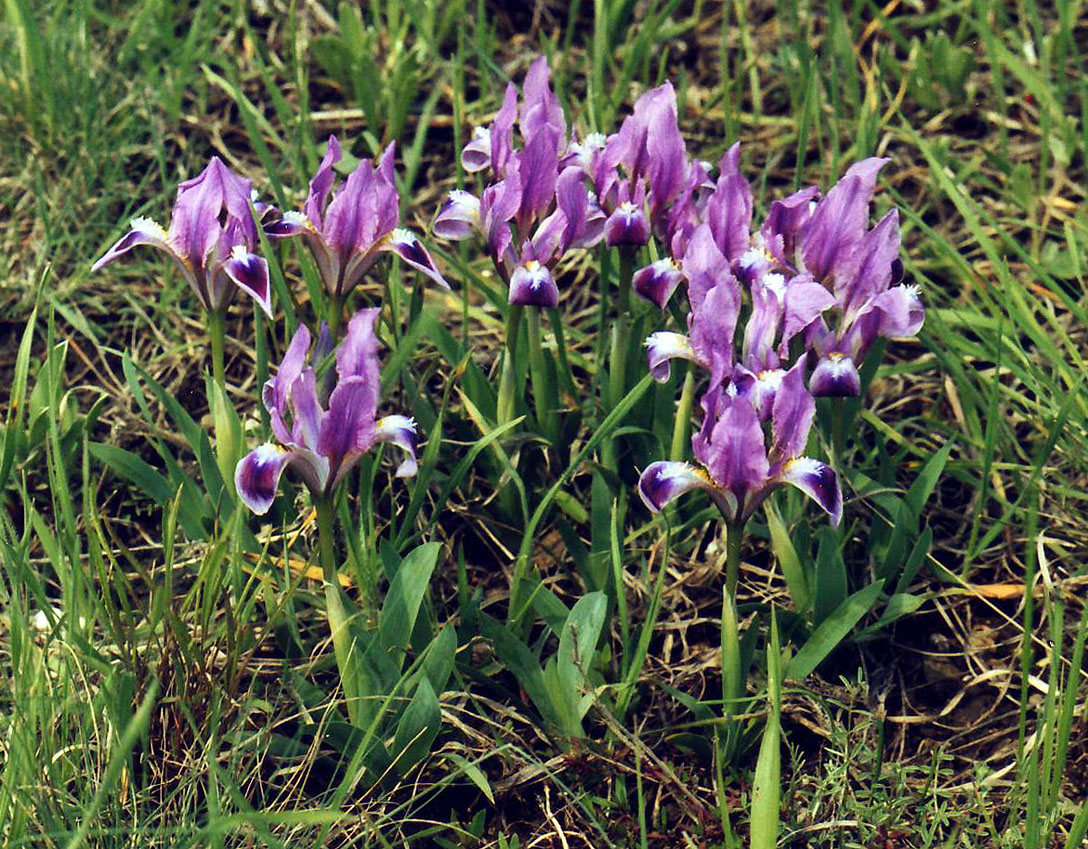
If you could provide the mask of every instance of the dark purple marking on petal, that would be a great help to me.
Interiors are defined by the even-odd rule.
[[[635,292],[644,299],[649,301],[663,311],[672,295],[685,278],[680,266],[676,261],[670,258],[664,258],[640,269],[633,276],[632,281]]]
[[[638,485],[639,494],[643,502],[652,513],[659,513],[670,501],[683,494],[694,489],[713,490],[713,486],[704,472],[687,463],[680,462],[658,461],[647,467],[640,477]]]
[[[268,264],[263,258],[247,252],[244,246],[238,245],[234,249],[230,258],[223,264],[223,270],[237,286],[252,297],[269,319],[273,318],[271,303],[271,293]]]
[[[609,247],[630,246],[638,247],[648,243],[650,236],[650,224],[643,209],[632,202],[626,202],[619,205],[606,221],[604,231],[605,242]]]
[[[285,467],[291,459],[291,453],[271,443],[266,443],[253,450],[237,464],[235,474],[235,486],[238,494],[244,504],[256,515],[264,515],[270,508],[277,494],[279,480]]]
[[[411,266],[442,287],[449,290],[450,286],[439,271],[433,259],[418,237],[410,231],[398,228],[394,230],[390,236],[385,249],[394,253]]]
[[[413,419],[400,415],[390,415],[378,420],[376,427],[376,441],[393,444],[400,448],[406,453],[406,457],[399,465],[394,474],[398,477],[411,477],[417,472],[417,463],[416,450],[418,439],[417,427]]]
[[[832,353],[817,363],[809,382],[810,392],[815,397],[824,397],[839,398],[860,396],[860,377],[853,359],[842,354]]]
[[[558,306],[559,292],[553,277],[546,265],[535,260],[529,260],[516,268],[510,280],[509,303],[515,306],[531,306],[545,308],[554,308]]]
[[[780,474],[780,479],[795,486],[811,498],[830,515],[833,523],[837,528],[842,518],[843,501],[841,490],[837,474],[829,465],[807,457],[799,457],[786,462]]]

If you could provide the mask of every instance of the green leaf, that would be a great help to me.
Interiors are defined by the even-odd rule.
[[[393,755],[396,760],[398,772],[403,775],[424,758],[428,754],[441,726],[441,710],[435,692],[426,676],[421,676],[413,698],[398,721],[393,746]]]
[[[818,625],[840,606],[848,593],[846,569],[843,559],[840,540],[838,534],[834,529],[824,526],[816,534],[818,549],[816,565],[815,590],[812,621]]]
[[[577,731],[581,730],[580,722],[592,702],[592,694],[586,694],[588,670],[590,670],[607,611],[607,598],[603,592],[593,592],[585,595],[574,605],[561,632],[557,658],[557,673],[563,696],[567,700],[571,716],[577,724]]]
[[[117,474],[135,485],[159,506],[163,507],[174,498],[175,492],[166,479],[142,459],[128,451],[114,446],[98,443],[89,443],[90,454]]]
[[[777,624],[772,611],[771,636],[767,649],[768,673],[768,693],[769,713],[764,731],[753,779],[750,821],[750,849],[775,849],[780,823],[781,765],[781,678],[780,669],[781,651],[779,643]]]
[[[764,503],[764,510],[770,533],[773,552],[781,568],[790,591],[790,595],[797,610],[807,611],[811,602],[811,598],[804,570],[787,528],[776,506],[770,499]]]
[[[481,633],[492,645],[497,656],[508,668],[544,719],[553,726],[562,728],[565,724],[560,721],[560,715],[545,684],[544,675],[536,655],[516,636],[506,627],[487,615],[481,615],[480,620]]]
[[[476,786],[493,806],[495,803],[493,791],[485,775],[477,766],[461,756],[454,753],[447,752],[443,756],[456,765],[465,776]]]
[[[445,689],[454,668],[457,640],[456,630],[452,626],[446,625],[434,638],[428,647],[421,665],[422,673],[430,682],[436,694],[441,694]]]
[[[882,586],[878,583],[873,583],[850,596],[830,615],[816,629],[787,666],[786,677],[793,680],[801,680],[808,676],[843,640],[874,605],[881,592]]]
[[[402,668],[406,650],[409,645],[423,598],[427,591],[430,579],[441,552],[441,543],[427,543],[416,548],[403,558],[390,584],[389,590],[379,618],[379,632],[382,646],[393,656],[398,669]]]

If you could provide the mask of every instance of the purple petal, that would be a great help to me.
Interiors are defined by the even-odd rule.
[[[680,495],[694,489],[713,490],[713,486],[704,472],[687,463],[658,461],[647,467],[640,477],[638,485],[639,494],[647,508],[653,513],[659,513],[671,501]]]
[[[376,323],[380,313],[380,308],[360,309],[350,320],[345,338],[336,351],[336,364],[338,376],[341,382],[353,377],[362,377],[374,388],[374,404],[376,410],[378,386],[380,382],[379,343],[375,330]]]
[[[513,83],[509,83],[506,89],[503,104],[490,129],[491,163],[493,173],[498,177],[505,177],[508,164],[513,154],[512,138],[513,126],[517,116],[517,103],[518,95],[517,90]]]
[[[805,275],[792,279],[785,289],[784,320],[779,353],[784,353],[788,348],[789,341],[796,335],[802,332],[828,309],[836,304],[835,297],[821,284],[814,281],[811,277]]]
[[[888,160],[881,158],[869,158],[852,166],[841,179],[820,202],[802,230],[804,261],[807,269],[818,281],[827,282],[834,278],[838,289],[838,278],[849,273],[856,260],[854,253],[866,232],[870,205],[879,171]]]
[[[269,510],[277,494],[280,477],[291,458],[291,453],[272,443],[267,443],[258,447],[245,456],[236,466],[235,477],[236,490],[243,503],[256,515],[264,515]]]
[[[293,384],[291,392],[291,404],[294,427],[291,441],[311,451],[316,451],[323,421],[326,415],[318,400],[317,383],[314,370],[307,367]]]
[[[391,251],[411,266],[418,270],[445,289],[450,289],[449,285],[438,270],[436,265],[430,255],[417,236],[407,230],[399,228],[393,231],[388,241],[384,243],[383,249]]]
[[[730,270],[729,263],[716,244],[710,228],[706,225],[701,225],[693,233],[686,249],[682,263],[683,272],[688,282],[688,295],[693,311],[699,310],[707,293],[722,280],[731,280],[736,293],[736,299],[739,308],[740,291]]]
[[[333,199],[325,212],[322,232],[325,240],[342,261],[348,258],[367,254],[378,238],[385,233],[378,232],[378,199],[373,189],[377,181],[370,162],[362,161]],[[349,287],[345,286],[344,295]]]
[[[407,417],[400,415],[385,416],[376,423],[376,441],[396,445],[405,451],[407,455],[398,467],[395,473],[396,477],[409,477],[414,475],[417,470],[416,448],[417,442],[417,429],[414,421]]]
[[[135,247],[143,245],[154,247],[168,254],[189,275],[187,260],[173,247],[165,230],[153,220],[143,217],[132,218],[130,231],[115,244],[99,259],[91,267],[91,272],[96,272],[109,265]]]
[[[650,98],[650,118],[647,126],[646,145],[649,162],[649,176],[655,212],[665,210],[680,193],[684,185],[687,171],[687,155],[685,145],[678,126],[675,92],[670,82],[643,96]]]
[[[819,189],[815,187],[808,187],[770,205],[761,233],[767,251],[782,264],[791,268],[795,266],[797,243],[800,233],[812,214],[811,210],[814,201],[819,195]]]
[[[706,467],[713,481],[723,490],[729,493],[736,502],[738,515],[743,515],[748,495],[760,489],[767,481],[769,470],[763,432],[757,410],[745,399],[737,397],[730,400],[711,431],[705,457],[697,457]]]
[[[774,398],[772,417],[773,446],[772,453],[778,463],[801,455],[806,446],[815,412],[815,403],[804,384],[804,360],[800,359],[783,377]]]
[[[626,246],[641,246],[648,243],[650,236],[650,225],[645,213],[641,207],[631,202],[624,202],[609,216],[605,224],[604,234],[605,242],[609,247]]]
[[[741,301],[739,289],[725,265],[725,275],[716,282],[705,295],[699,307],[693,310],[691,321],[692,342],[699,354],[709,365],[713,382],[717,383],[726,379],[733,365],[735,352],[734,339]]]
[[[751,240],[751,227],[753,203],[752,192],[747,180],[739,172],[739,143],[732,146],[722,160],[722,169],[716,188],[708,203],[706,215],[716,243],[730,262],[737,261],[748,248]]]
[[[861,240],[857,252],[856,267],[852,275],[841,280],[836,278],[836,293],[845,315],[845,323],[849,324],[874,297],[887,290],[897,269],[896,265],[900,251],[900,234],[897,210],[893,209],[871,230]]]
[[[784,310],[785,282],[781,274],[769,273],[753,282],[751,291],[753,304],[751,313],[746,326],[742,346],[742,358],[749,367],[758,370],[777,367],[777,358],[774,354],[774,345],[782,319]]]
[[[246,247],[255,247],[257,240],[256,226],[250,208],[251,182],[234,175],[216,155],[200,175],[179,185],[170,227],[170,241],[194,268],[203,266],[207,257],[218,244],[223,233],[222,215],[225,210],[228,223],[233,218],[236,226],[241,228]]]
[[[732,372],[732,385],[735,389],[738,397],[742,397],[748,400],[756,410],[761,422],[765,422],[772,418],[775,399],[786,373],[783,369],[769,369],[756,373],[738,364]]]
[[[243,245],[236,245],[233,249],[230,259],[223,264],[223,270],[237,286],[252,297],[269,319],[273,318],[268,264],[263,258],[248,252]]]
[[[874,301],[874,308],[881,316],[879,335],[894,340],[908,339],[916,335],[924,323],[925,313],[916,287],[900,285],[891,288],[879,295]]]
[[[671,377],[671,360],[677,358],[687,360],[709,370],[711,363],[699,355],[688,337],[678,333],[667,331],[660,331],[650,335],[645,341],[648,357],[648,366],[651,373],[658,382],[665,382]]]
[[[315,233],[315,228],[305,214],[294,211],[289,211],[277,219],[264,225],[264,230],[269,239],[277,240]]]
[[[316,229],[321,230],[323,226],[322,219],[328,197],[336,178],[334,167],[342,158],[341,148],[335,135],[329,135],[326,153],[315,175],[311,180],[309,186],[309,194],[304,206],[304,213]]]
[[[522,88],[522,103],[519,113],[519,123],[522,135],[527,141],[533,138],[542,126],[549,126],[558,131],[557,144],[565,141],[566,129],[566,119],[558,99],[550,87],[550,70],[546,57],[542,56],[533,62],[526,74]]]
[[[664,258],[636,271],[632,279],[634,290],[638,295],[656,305],[659,309],[664,310],[672,295],[685,278],[680,266],[676,261],[670,258]]]
[[[474,129],[472,140],[463,147],[461,157],[462,166],[468,173],[475,173],[481,171],[490,165],[492,156],[491,145],[491,134],[488,128],[478,127]]]
[[[830,515],[833,523],[837,528],[841,520],[843,504],[841,490],[837,474],[830,466],[808,457],[798,457],[787,462],[779,475],[779,479],[795,486],[811,498]]]
[[[263,386],[262,400],[269,413],[277,413],[281,416],[285,415],[292,385],[302,372],[311,342],[310,332],[304,324],[300,324],[291,341],[275,376]],[[276,435],[284,441],[283,437]]]
[[[538,220],[551,206],[554,200],[558,173],[558,129],[543,124],[528,142],[523,152],[517,158],[517,168],[523,190],[517,217],[520,232],[527,235],[532,221]]]
[[[860,377],[853,359],[840,353],[833,352],[818,362],[812,374],[809,384],[811,394],[815,397],[829,397],[836,398],[860,396]]]
[[[516,268],[510,280],[509,303],[515,306],[532,306],[546,308],[554,308],[558,306],[559,295],[557,286],[548,267],[536,260],[529,260]]]
[[[469,237],[473,231],[481,226],[480,211],[480,201],[469,192],[461,190],[452,190],[436,218],[432,229],[435,237],[451,240],[461,240]]]
[[[318,452],[329,460],[331,471],[335,476],[331,484],[332,488],[347,474],[355,460],[372,446],[375,440],[375,413],[378,387],[361,377],[352,377],[339,382],[330,399],[329,410],[322,424],[318,442]]]
[[[566,223],[566,228],[563,234],[561,249],[564,253],[574,244],[584,239],[588,228],[588,217],[590,212],[589,193],[581,172],[576,168],[565,168],[556,180],[556,204]]]

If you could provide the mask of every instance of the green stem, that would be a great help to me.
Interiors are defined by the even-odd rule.
[[[515,378],[517,346],[521,323],[521,318],[524,308],[519,306],[511,306],[507,317],[506,330],[506,348],[497,402],[497,424],[501,425],[513,420],[516,403],[516,382]]]
[[[529,329],[528,342],[533,391],[538,425],[543,434],[554,441],[551,424],[553,413],[551,399],[552,394],[545,362],[545,357],[542,344],[542,336],[540,320],[540,309],[531,307],[527,313]]]
[[[321,564],[325,583],[334,587],[339,587],[339,579],[336,559],[335,516],[332,497],[319,497],[315,499]]]
[[[743,538],[744,522],[727,523],[726,560],[726,587],[728,598],[734,600],[739,577],[739,570],[741,558],[741,546]]]
[[[609,364],[610,371],[607,395],[608,409],[613,409],[625,395],[627,390],[627,381],[626,368],[630,344],[631,326],[631,286],[637,253],[633,250],[624,248],[619,251],[620,262],[619,267],[617,302],[618,316],[612,330]],[[607,468],[615,470],[617,455],[617,446],[613,438],[603,445],[602,460]]]
[[[689,367],[684,382],[680,399],[677,406],[677,412],[673,432],[670,454],[670,460],[677,462],[686,459],[690,434],[690,422],[694,399],[696,381],[694,370]]]
[[[211,343],[212,355],[213,377],[218,386],[226,393],[225,372],[225,349],[226,321],[225,308],[208,312],[208,331]]]
[[[336,294],[330,294],[327,303],[327,309],[326,318],[330,331],[331,336],[334,344],[338,341],[338,335],[341,324],[344,304],[344,297]]]

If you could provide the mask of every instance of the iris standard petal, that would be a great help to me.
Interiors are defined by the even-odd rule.
[[[302,372],[311,342],[310,332],[305,324],[300,324],[291,341],[275,376],[263,386],[262,399],[265,407],[271,413],[277,413],[281,416],[285,415],[292,385]]]
[[[773,458],[777,463],[798,456],[805,450],[815,412],[815,403],[804,384],[804,362],[802,358],[785,374],[775,394],[772,412]]]
[[[786,462],[779,475],[779,480],[792,484],[811,498],[830,515],[833,523],[837,528],[842,518],[842,494],[837,474],[830,466],[808,457],[799,457]]]
[[[327,413],[321,408],[318,398],[316,375],[313,369],[307,367],[293,384],[291,392],[291,404],[294,427],[292,441],[312,452],[317,450],[322,424]]]
[[[870,205],[879,171],[888,160],[874,157],[855,163],[819,203],[802,230],[804,263],[807,269],[818,280],[825,283],[835,278],[836,289],[839,285],[838,279],[849,273],[856,260],[855,251],[866,232]]]
[[[336,365],[339,378],[344,381],[352,377],[362,377],[375,387],[375,406],[377,395],[377,387],[380,381],[380,368],[378,355],[379,343],[375,330],[376,323],[380,314],[380,308],[361,309],[350,319],[344,340],[336,351]]]
[[[273,318],[268,264],[264,259],[248,251],[244,245],[236,245],[232,250],[230,258],[223,264],[223,271],[238,287],[254,298],[256,302],[269,319]]]
[[[742,515],[749,495],[760,489],[768,481],[769,467],[763,431],[757,411],[749,401],[736,396],[730,400],[711,431],[705,457],[696,457],[703,463],[714,482],[735,500],[737,513]]]
[[[373,445],[375,438],[375,415],[378,387],[369,384],[364,378],[351,377],[340,381],[330,397],[329,410],[323,421],[318,442],[318,452],[328,459],[334,475],[333,487],[347,473],[355,459]]]
[[[323,226],[323,216],[328,197],[336,178],[334,167],[342,158],[341,148],[335,135],[329,135],[326,153],[315,175],[311,180],[309,186],[309,193],[304,206],[304,213],[314,227],[320,230]]]
[[[235,477],[235,487],[243,503],[255,514],[264,515],[272,505],[278,490],[278,484],[283,471],[291,459],[291,453],[272,443],[267,443],[258,447],[245,456],[236,466]]]
[[[638,485],[639,494],[643,502],[651,512],[658,513],[673,499],[693,489],[703,489],[713,491],[714,487],[705,472],[687,463],[681,462],[657,461],[647,467],[640,477]]]
[[[784,299],[784,317],[780,350],[782,355],[787,351],[789,342],[794,336],[803,331],[826,311],[836,304],[836,299],[824,286],[807,275],[802,275],[791,280],[786,287]]]
[[[393,444],[404,450],[407,456],[399,465],[395,473],[396,477],[409,477],[414,475],[417,470],[416,448],[417,444],[417,430],[415,422],[411,418],[401,415],[389,415],[377,421],[375,432],[377,441]]]

